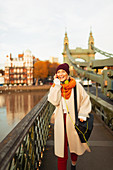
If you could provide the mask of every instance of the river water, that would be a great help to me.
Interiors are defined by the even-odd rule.
[[[45,91],[37,91],[33,92],[22,92],[14,93],[0,94],[0,143],[18,123],[24,118],[26,114],[28,114],[31,109],[37,104],[46,93]]]

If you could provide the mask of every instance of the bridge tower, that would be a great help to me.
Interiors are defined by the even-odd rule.
[[[90,31],[90,34],[88,42],[88,49],[91,50],[92,50],[91,45],[95,46],[94,45],[94,39],[92,33],[92,31]]]
[[[63,61],[64,63],[68,63],[70,65],[69,59],[68,58],[66,54],[66,47],[69,48],[69,43],[67,35],[67,32],[65,32],[64,43],[64,49],[62,54],[63,56]]]
[[[82,59],[86,62],[88,62],[94,59],[95,59],[95,54],[94,50],[91,49],[91,45],[94,45],[94,39],[92,33],[92,31],[90,31],[90,33],[88,43],[88,49],[83,49],[80,47],[75,48],[77,49],[69,49],[69,43],[68,39],[67,32],[65,32],[64,43],[64,49],[62,54],[63,56],[63,62],[65,62],[69,64],[70,66],[71,64],[66,53],[66,48],[68,48],[71,55],[75,60],[76,62],[76,59]]]

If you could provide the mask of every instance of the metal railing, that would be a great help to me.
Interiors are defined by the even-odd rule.
[[[97,97],[89,92],[88,93],[90,96],[91,101],[92,105],[92,111],[100,117],[111,130],[113,130],[113,106],[100,98],[101,97]]]
[[[92,44],[91,45],[92,50],[94,50],[94,51],[99,53],[107,57],[113,57],[113,54],[111,53],[106,52],[101,50],[97,48]]]
[[[38,104],[23,118],[20,122],[8,135],[0,144],[0,170],[28,170],[33,169],[31,170],[39,169],[43,155],[44,150],[46,145],[47,137],[48,139],[49,126],[50,118],[54,110],[54,106],[47,101],[47,93]]]
[[[76,65],[77,63],[75,65],[75,60],[71,55],[68,47],[66,45],[66,53],[69,60],[69,61],[73,67],[79,75],[81,77],[85,77],[89,80],[91,80],[95,82],[96,84],[96,92],[98,88],[99,83],[101,86],[101,91],[103,94],[111,99],[113,99],[113,70],[107,69],[109,70],[103,70],[103,73],[100,75],[95,72],[93,71],[95,70],[89,70],[85,70],[81,68]],[[90,61],[89,65],[88,64],[86,65],[91,67],[90,68],[90,69],[92,68],[96,68],[96,69],[105,67],[106,66],[112,66],[113,68],[113,58],[110,58],[106,60],[105,59],[103,60],[94,60]]]
[[[107,125],[113,130],[113,106],[105,101],[98,97],[98,86],[100,83],[101,87],[101,92],[105,95],[111,99],[113,99],[113,70],[104,70],[102,75],[100,75],[89,70],[85,70],[77,66],[77,63],[76,63],[74,58],[71,55],[68,46],[66,46],[66,53],[69,60],[69,61],[73,67],[79,75],[81,77],[85,77],[89,80],[92,80],[96,85],[96,96],[92,95],[94,94],[89,93],[89,84],[88,87],[88,92],[91,98],[92,105],[93,109],[94,112],[98,114]],[[92,68],[100,68],[106,66],[113,66],[113,58],[109,58],[109,60],[99,60],[101,61],[95,60],[91,60],[89,64],[87,62],[86,64]],[[82,65],[83,67],[83,64]],[[85,67],[85,64],[84,65]]]

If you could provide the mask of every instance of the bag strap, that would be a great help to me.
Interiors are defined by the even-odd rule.
[[[76,86],[75,84],[74,91],[74,101],[75,111],[75,115],[76,125],[78,122],[78,115],[77,102],[77,93]]]

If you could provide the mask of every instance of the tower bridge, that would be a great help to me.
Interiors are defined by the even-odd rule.
[[[76,62],[76,59],[82,59],[86,62],[90,62],[90,61],[95,59],[95,51],[96,50],[92,49],[92,45],[94,45],[94,39],[91,31],[90,34],[88,42],[88,49],[83,49],[79,47],[78,47],[75,49],[69,49],[69,43],[68,39],[67,32],[65,33],[64,42],[64,49],[62,54],[63,56],[63,62],[65,62],[69,64],[69,65],[71,64],[67,54],[66,49],[68,48],[70,54]]]
[[[100,50],[94,46],[94,39],[91,31],[90,33],[88,43],[88,49],[77,48],[75,49],[69,49],[69,42],[68,40],[67,33],[65,33],[64,42],[64,49],[62,55],[63,53],[63,61],[67,63],[76,70],[77,74],[81,77],[86,77],[86,78],[91,80],[96,83],[96,87],[99,83],[101,86],[101,90],[103,93],[105,95],[111,99],[113,99],[113,58],[113,54],[105,52],[101,50]],[[95,60],[95,54],[96,52],[100,52],[99,53],[108,57],[107,59],[99,60]],[[108,69],[103,71],[101,75],[97,74],[98,70],[98,69],[106,67]],[[84,60],[84,62],[79,62],[75,60],[79,58]]]
[[[53,154],[54,150],[53,149],[54,138],[53,129],[53,125],[50,124],[50,118],[54,111],[55,107],[47,101],[47,93],[42,99],[22,120],[6,137],[0,144],[0,170],[11,170],[15,169],[24,170],[52,170],[57,169],[57,158]],[[99,98],[98,95],[95,96],[88,91],[91,98],[92,106],[92,111],[94,115],[94,129],[90,138],[89,143],[92,153],[86,153],[78,159],[77,164],[77,169],[91,170],[98,170],[102,169],[105,170],[112,169],[113,161],[113,132],[107,127],[109,126],[113,131],[113,106]],[[95,60],[95,52],[99,51],[94,46],[94,40],[91,31],[90,33],[88,44],[88,49],[77,48],[74,50],[69,49],[69,44],[67,34],[65,32],[63,57],[65,62],[69,63],[70,67],[71,65],[81,77],[83,76],[90,79],[96,83],[96,91],[98,91],[98,84],[102,85],[101,86],[102,92],[112,98],[113,92],[113,69],[104,70],[102,75],[98,75],[93,69],[102,68],[106,66],[109,68],[113,67],[113,59],[111,54],[107,53],[105,55],[111,56],[104,60],[100,60],[99,62]],[[86,61],[81,63],[74,59],[81,58]],[[70,170],[71,161],[69,156],[68,163],[68,170]],[[83,70],[85,66],[88,69]]]

